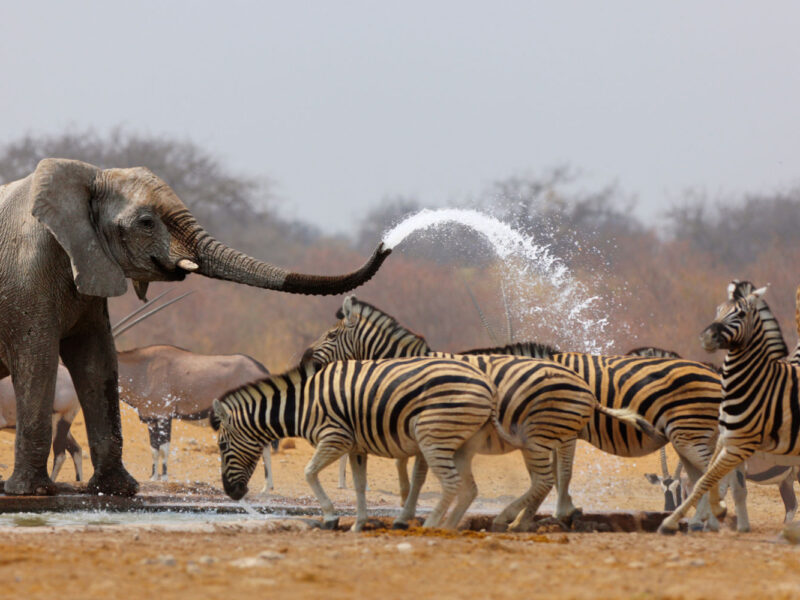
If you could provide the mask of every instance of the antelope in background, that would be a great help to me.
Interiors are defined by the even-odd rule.
[[[118,353],[120,399],[135,410],[141,422],[147,425],[153,461],[150,480],[168,481],[167,464],[171,438],[172,419],[182,420],[201,425],[208,425],[213,400],[230,390],[267,376],[269,372],[263,364],[248,355],[208,355],[196,353],[170,345],[150,345]],[[184,296],[179,297],[141,316],[126,325],[126,323],[164,295],[162,294],[115,324],[117,335]],[[262,455],[265,473],[265,483],[262,494],[272,489],[271,448],[266,446]],[[272,446],[277,451],[277,443]]]

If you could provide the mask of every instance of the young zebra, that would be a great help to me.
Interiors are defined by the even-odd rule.
[[[710,492],[711,509],[718,518],[725,515],[725,506],[719,501],[716,484],[728,473],[758,450],[777,455],[800,456],[800,384],[800,366],[782,360],[786,355],[786,347],[777,322],[763,299],[766,288],[755,289],[751,283],[734,280],[728,287],[728,300],[717,308],[716,318],[701,334],[702,346],[709,352],[727,348],[722,374],[723,399],[719,415],[720,434],[709,468],[696,484],[690,496],[660,525],[659,532],[670,534],[677,530],[679,521],[706,491]]]
[[[301,367],[251,383],[229,392],[213,403],[212,427],[218,430],[218,441],[222,462],[222,479],[225,492],[234,499],[242,498],[264,447],[272,441],[284,437],[303,437],[315,446],[315,453],[305,469],[306,479],[321,505],[326,527],[335,527],[338,521],[331,501],[319,483],[318,473],[341,456],[348,453],[353,472],[357,497],[357,519],[352,529],[359,531],[366,521],[366,454],[388,457],[422,456],[441,483],[443,495],[424,523],[426,527],[438,526],[456,495],[457,503],[443,526],[454,528],[478,493],[471,471],[471,462],[476,446],[493,434],[494,388],[481,371],[459,360],[416,359],[338,362],[319,369]]]
[[[655,451],[669,441],[676,449],[692,482],[697,481],[710,460],[717,437],[717,417],[721,395],[720,376],[707,366],[689,360],[616,356],[596,356],[580,353],[562,353],[547,345],[528,342],[501,347],[466,351],[464,355],[513,355],[552,360],[567,367],[587,383],[601,406],[634,411],[657,432],[656,436],[644,435],[632,425],[596,410],[579,436],[603,451],[626,457],[643,456]],[[341,320],[305,352],[304,361],[326,361],[350,358],[382,358],[410,351],[430,356],[431,351],[424,339],[404,328],[382,310],[349,296],[336,316]],[[568,494],[566,481],[560,480],[566,469],[557,468],[558,515],[568,514],[576,510]],[[736,495],[739,531],[749,530],[746,506]],[[707,498],[690,525],[696,529],[703,528],[702,518],[709,513]],[[718,525],[713,520],[709,525],[713,528]]]

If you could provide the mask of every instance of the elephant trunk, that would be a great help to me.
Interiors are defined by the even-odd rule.
[[[344,275],[325,276],[296,273],[253,258],[216,240],[202,228],[188,210],[183,210],[170,216],[168,223],[182,248],[181,255],[188,249],[197,265],[196,272],[206,276],[289,293],[316,295],[332,295],[345,293],[361,285],[373,277],[391,251],[380,244],[371,257],[360,269]]]

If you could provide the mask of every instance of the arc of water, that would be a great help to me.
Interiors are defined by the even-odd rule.
[[[479,233],[488,241],[497,257],[503,262],[506,269],[516,269],[511,280],[515,295],[522,303],[517,309],[521,317],[535,316],[540,321],[549,321],[562,332],[566,332],[588,352],[600,352],[603,347],[599,339],[609,321],[604,317],[592,317],[591,312],[598,297],[589,295],[581,282],[573,278],[567,266],[551,253],[548,246],[536,244],[532,236],[524,235],[492,216],[470,209],[445,208],[436,210],[426,209],[408,217],[383,235],[383,243],[390,248],[394,248],[415,232],[454,223],[465,226]],[[527,296],[540,294],[539,286],[531,283],[531,275],[556,292],[546,298],[546,304],[535,306],[524,304]],[[513,335],[509,310],[507,310],[507,334]]]

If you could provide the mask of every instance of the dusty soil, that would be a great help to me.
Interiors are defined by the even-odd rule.
[[[546,598],[713,598],[800,597],[800,547],[781,542],[783,509],[776,486],[749,486],[752,533],[740,534],[730,531],[665,537],[648,533],[491,534],[468,532],[377,531],[362,533],[319,531],[300,521],[245,522],[175,528],[160,525],[14,528],[0,529],[0,591],[7,598],[229,598],[245,594],[293,598],[340,597],[422,598],[507,597]],[[643,459],[617,459],[580,444],[572,487],[575,503],[587,510],[661,510],[663,499],[642,474],[658,471],[657,454]],[[179,423],[174,426],[170,468],[172,482],[204,482],[219,486],[219,465],[212,431]],[[514,454],[501,457],[477,457],[474,468],[481,493],[473,509],[492,514],[527,487],[521,459]],[[273,457],[276,498],[317,506],[301,475],[312,449],[301,442]],[[150,477],[150,457],[146,428],[124,407],[125,463],[140,481]],[[376,508],[398,506],[396,477],[392,461],[371,458],[368,471],[370,504]],[[352,506],[352,490],[338,490],[335,467],[323,474],[322,482],[338,506]],[[13,435],[0,432],[0,475],[9,476],[13,462]],[[437,498],[438,487],[433,479],[426,484],[421,503],[430,506]],[[250,499],[258,499],[264,473],[259,469],[252,481]],[[80,444],[86,445],[80,416],[73,430]],[[59,479],[72,480],[73,470],[69,461]],[[147,491],[175,486],[162,482],[146,484]],[[87,454],[85,471],[92,473]],[[552,508],[551,496],[543,510]]]

